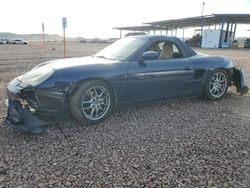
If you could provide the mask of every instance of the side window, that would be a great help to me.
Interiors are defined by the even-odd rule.
[[[150,47],[145,50],[146,52],[149,51],[154,51],[159,53],[160,54],[159,59],[169,59],[178,58],[182,58],[183,56],[179,49],[178,48],[174,43],[162,41],[158,41],[160,42],[156,42],[150,45]]]
[[[162,52],[163,47],[165,43],[166,42],[161,42],[157,45],[159,45],[159,47],[161,50]]]
[[[169,42],[161,42],[159,43],[159,47],[161,50],[160,57],[158,58],[162,59],[166,59],[181,58],[183,57],[182,53],[180,51],[176,45],[176,44]]]
[[[150,51],[154,51],[160,53],[161,53],[161,47],[160,49],[159,44],[160,43],[156,42],[152,44],[151,43],[150,47],[145,50],[145,52]]]
[[[179,50],[175,44],[173,44],[173,58],[182,58],[183,56],[181,52]]]

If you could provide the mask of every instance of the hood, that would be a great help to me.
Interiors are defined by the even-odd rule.
[[[95,64],[108,64],[118,62],[118,61],[107,60],[107,59],[88,56],[89,57],[73,58],[64,59],[49,61],[40,64],[35,67],[30,71],[16,78],[21,82],[19,86],[24,87],[31,86],[35,86],[41,83],[51,76],[56,70],[81,66]]]
[[[33,68],[31,71],[38,69],[47,69],[45,70],[51,69],[49,70],[55,69],[53,70],[68,68],[78,66],[88,65],[93,64],[102,64],[113,63],[114,61],[109,60],[102,58],[97,58],[93,56],[86,56],[88,57],[73,58],[63,59],[48,61],[40,64]]]

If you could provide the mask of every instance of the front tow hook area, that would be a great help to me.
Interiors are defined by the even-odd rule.
[[[5,119],[6,124],[13,127],[19,131],[24,132],[36,133],[40,133],[44,131],[45,122],[41,120],[29,110],[29,107],[25,106],[23,107],[21,103],[17,100],[11,101],[13,100],[8,99],[5,103],[8,109],[7,113],[7,117]]]

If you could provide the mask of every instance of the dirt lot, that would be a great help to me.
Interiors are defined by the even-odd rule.
[[[61,43],[49,43],[45,52],[41,47],[41,44],[33,43],[27,46],[19,45],[0,45],[0,177],[0,187],[132,187],[250,187],[250,95],[242,96],[235,93],[235,89],[231,88],[223,101],[213,102],[202,99],[180,99],[155,102],[119,109],[106,121],[96,126],[82,126],[73,120],[58,120],[48,128],[45,133],[38,135],[20,134],[2,122],[7,111],[4,105],[6,84],[13,78],[27,71],[36,65],[44,61],[63,57],[63,47]],[[250,82],[250,51],[245,49],[233,50],[213,50],[195,49],[201,53],[224,55],[231,59],[237,66],[245,70],[248,79]],[[68,43],[68,57],[77,57],[91,54],[103,48],[105,44]]]

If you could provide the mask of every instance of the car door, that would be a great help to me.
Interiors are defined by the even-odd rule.
[[[181,53],[181,52],[175,44],[174,43],[173,58],[167,59],[163,59],[145,60],[142,62],[134,62],[129,66],[128,71],[128,96],[134,99],[138,98],[143,100],[147,99],[169,97],[193,94],[192,93],[191,81],[194,74],[192,62],[188,58],[184,58]],[[161,49],[165,41],[157,42],[157,48]]]
[[[156,89],[158,94],[159,98],[166,97],[181,96],[188,95],[192,94],[192,81],[194,77],[193,63],[189,60],[191,59],[185,57],[182,51],[178,45],[173,42],[165,41],[157,43],[161,51],[160,58],[147,63],[154,65]],[[162,54],[164,54],[164,46],[166,47],[167,44],[167,50],[171,50],[173,52],[166,54],[165,52],[166,57],[161,58]],[[171,57],[168,56],[171,54]]]
[[[127,72],[127,88],[128,100],[131,101],[137,101],[148,100],[153,99],[157,97],[156,87],[155,83],[154,74],[152,74],[153,70],[153,66],[149,66],[140,61],[134,61],[129,64]]]
[[[151,66],[153,70],[152,75],[154,75],[155,88],[157,95],[157,97],[161,98],[166,97],[181,96],[188,95],[192,93],[192,86],[191,86],[194,73],[192,66],[192,62],[187,58],[179,58],[177,59],[167,59],[155,60],[144,62],[148,65],[146,66]]]

